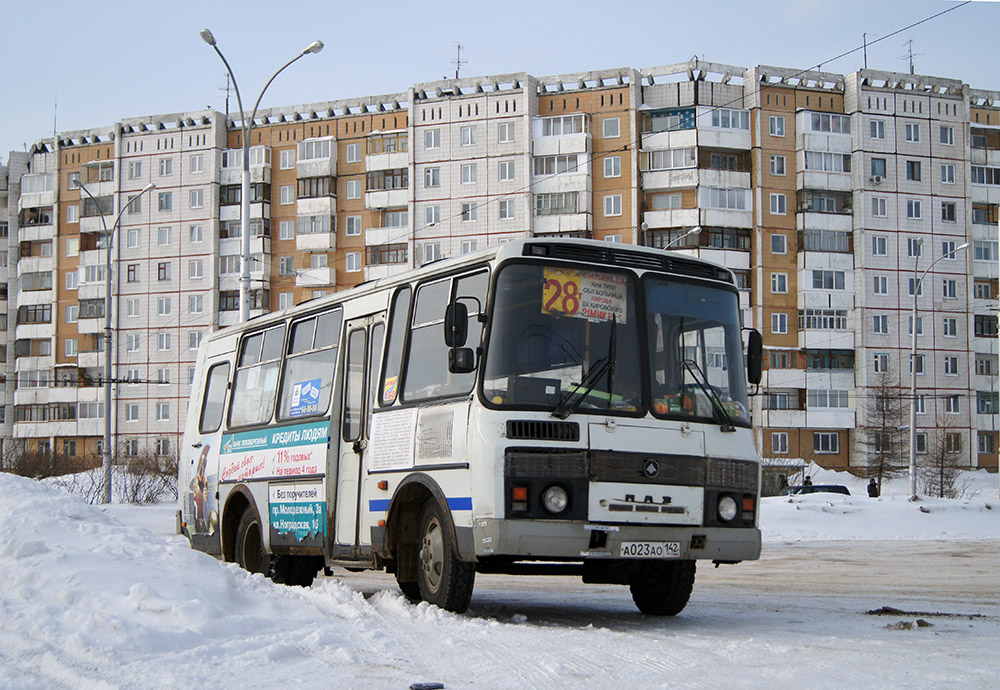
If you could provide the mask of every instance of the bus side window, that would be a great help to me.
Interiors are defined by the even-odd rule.
[[[369,401],[367,413],[367,422],[366,427],[370,436],[371,424],[371,417],[374,406],[372,402],[375,397],[374,392],[378,385],[380,363],[382,358],[382,352],[385,330],[385,324],[379,323],[371,328],[371,353],[369,359],[369,390],[367,396]]]
[[[229,379],[230,368],[228,361],[211,367],[208,373],[199,426],[199,432],[203,434],[210,434],[218,430],[221,425],[224,409],[225,397]]]
[[[297,322],[292,325],[288,353],[284,364],[278,410],[278,419],[284,419],[325,414],[329,406],[333,386],[342,317],[342,310],[336,309]]]
[[[404,341],[408,323],[411,288],[407,286],[397,291],[393,299],[390,318],[388,343],[386,348],[384,372],[378,398],[381,406],[387,406],[393,404],[397,397]]]
[[[235,427],[264,423],[271,419],[277,392],[277,382],[285,327],[282,325],[260,333],[256,333],[245,338],[242,347],[230,402],[229,424]]]

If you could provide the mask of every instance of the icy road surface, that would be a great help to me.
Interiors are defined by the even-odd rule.
[[[586,586],[571,578],[479,577],[470,612],[462,617],[405,601],[386,575],[336,573],[308,589],[281,587],[192,550],[173,532],[172,506],[97,508],[31,480],[0,475],[0,688],[156,688],[229,687],[404,688],[417,681],[439,681],[447,688],[678,687],[695,688],[996,687],[1000,661],[994,651],[1000,641],[1000,538],[970,538],[971,534],[997,535],[998,501],[928,502],[929,514],[885,501],[805,499],[772,507],[783,540],[767,542],[762,561],[715,569],[702,564],[690,605],[679,617],[658,619],[637,614],[624,587]],[[839,541],[787,541],[795,522],[840,533],[859,511],[888,530],[898,520],[919,520],[919,537],[872,542],[844,533]],[[890,606],[899,612],[877,616],[865,611]]]

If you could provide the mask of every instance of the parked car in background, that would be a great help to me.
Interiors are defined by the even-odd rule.
[[[843,485],[797,485],[787,487],[780,495],[793,495],[815,493],[834,493],[846,495],[851,495],[847,487]]]

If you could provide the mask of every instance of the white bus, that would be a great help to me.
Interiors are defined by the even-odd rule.
[[[636,606],[646,614],[675,615],[687,604],[698,558],[728,564],[760,557],[758,517],[760,469],[748,412],[747,382],[760,382],[761,336],[751,330],[744,355],[739,296],[732,271],[708,262],[665,251],[583,240],[535,238],[512,242],[364,285],[216,332],[201,346],[180,460],[178,528],[196,547],[287,584],[309,584],[322,567],[377,568],[393,572],[404,595],[460,613],[468,609],[476,573],[576,574],[588,583],[628,584]]]

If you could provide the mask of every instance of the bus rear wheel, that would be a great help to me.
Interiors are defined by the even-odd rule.
[[[682,560],[680,561],[646,561],[634,572],[629,577],[629,587],[635,605],[644,614],[661,616],[678,614],[684,609],[689,600],[695,579],[696,560]]]
[[[427,602],[456,613],[464,613],[470,605],[475,576],[474,564],[461,561],[455,552],[453,528],[437,502],[432,500],[426,503],[421,515],[420,526],[418,581],[420,598]]]

